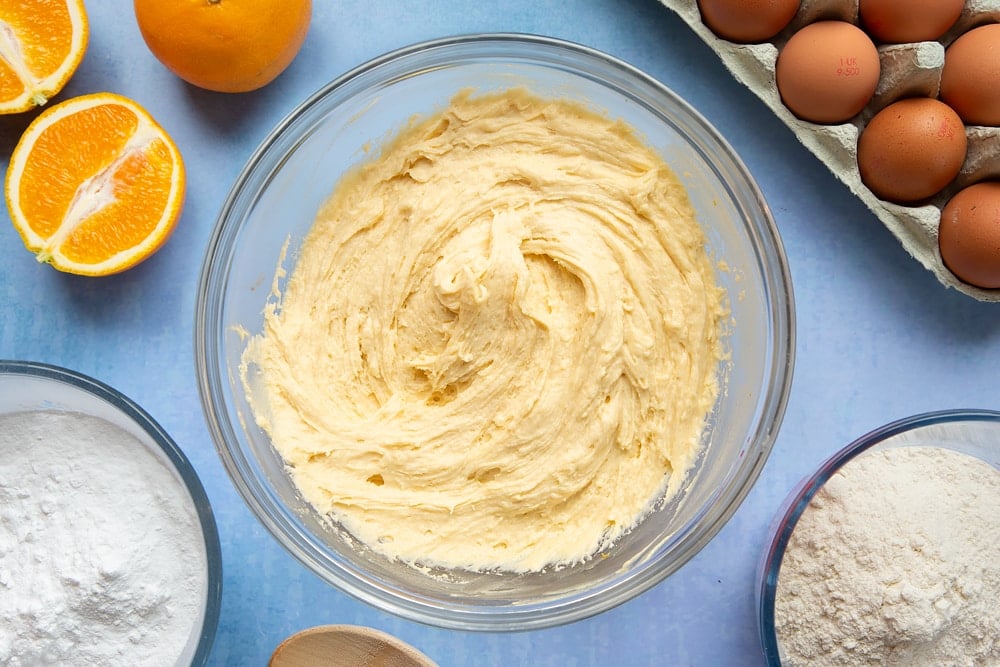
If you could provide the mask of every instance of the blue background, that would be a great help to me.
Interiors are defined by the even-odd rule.
[[[677,16],[654,0],[520,0],[498,3],[470,1],[316,1],[311,29],[301,54],[281,77],[263,90],[243,95],[216,94],[191,87],[167,72],[145,48],[128,2],[90,1],[91,44],[79,70],[59,98],[105,90],[130,96],[146,107],[175,138],[188,164],[189,188],[184,213],[170,242],[150,260],[123,274],[98,280],[64,275],[36,262],[22,245],[4,209],[0,214],[0,358],[33,360],[64,366],[104,381],[138,402],[170,433],[194,464],[213,504],[219,526],[225,570],[221,619],[211,662],[220,665],[263,665],[283,637],[314,624],[351,623],[373,626],[404,638],[441,664],[552,665],[761,665],[753,603],[753,577],[770,521],[789,490],[827,455],[880,424],[919,412],[956,407],[1000,408],[1000,304],[983,303],[944,287],[910,257],[878,220],[750,92],[735,82],[716,57]],[[798,325],[797,365],[787,414],[768,465],[740,510],[705,549],[671,578],[634,600],[595,618],[544,631],[486,634],[434,629],[381,613],[331,588],[285,553],[243,505],[222,468],[204,423],[193,368],[193,317],[196,289],[204,251],[221,204],[242,165],[272,126],[321,85],[377,55],[427,38],[486,31],[530,32],[572,40],[608,52],[644,70],[679,93],[715,125],[747,163],[770,204],[785,245],[795,288]],[[0,152],[5,166],[19,135],[34,114],[0,118]]]

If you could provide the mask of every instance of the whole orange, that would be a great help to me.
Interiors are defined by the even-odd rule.
[[[271,82],[292,62],[304,42],[311,19],[311,0],[134,0],[135,17],[148,48],[165,66],[181,78],[196,86],[219,92],[244,92],[254,90]]]

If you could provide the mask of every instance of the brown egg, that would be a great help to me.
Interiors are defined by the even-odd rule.
[[[929,98],[911,98],[898,101],[886,107],[872,118],[859,137],[857,161],[863,183],[879,198],[903,204],[917,203],[934,195],[952,181],[961,168],[966,156],[967,140],[962,121],[950,107],[937,100]]]
[[[859,113],[870,100],[876,88],[880,73],[880,65],[878,53],[870,38],[854,25],[840,21],[821,21],[809,25],[796,32],[781,50],[776,63],[776,83],[784,105],[799,118],[818,123],[836,123],[845,122]]]
[[[859,16],[862,26],[874,39],[889,43],[904,43],[936,40],[949,30],[960,16],[965,4],[964,0],[859,0]]]
[[[721,38],[731,41],[745,43],[763,42],[773,37],[787,26],[800,7],[800,0],[697,0],[703,23]]]
[[[967,187],[956,194],[943,209],[939,229],[939,247],[942,259],[949,270],[964,282],[987,289],[1000,289],[1000,182],[983,182]]]
[[[947,48],[941,77],[940,98],[956,110],[966,123],[972,125],[1000,126],[1000,24],[989,24],[974,29],[962,35]]]

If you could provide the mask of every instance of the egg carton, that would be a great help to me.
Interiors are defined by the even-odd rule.
[[[956,191],[974,182],[987,179],[1000,179],[1000,127],[967,126],[968,154],[960,173],[951,184],[928,202],[919,206],[904,206],[878,199],[862,182],[856,160],[858,136],[870,118],[882,108],[903,97],[918,96],[937,97],[946,47],[960,35],[978,25],[1000,22],[1000,0],[968,0],[960,18],[947,34],[936,41],[878,46],[881,74],[875,94],[864,110],[848,122],[831,125],[816,124],[796,118],[782,103],[775,82],[775,67],[780,48],[799,29],[817,20],[843,20],[858,26],[858,0],[803,0],[797,14],[786,28],[770,41],[757,44],[738,44],[719,38],[702,22],[696,0],[659,0],[662,4],[680,16],[718,55],[735,78],[758,96],[793,132],[800,142],[810,150],[857,196],[862,200],[898,240],[909,254],[935,275],[941,283],[981,301],[1000,302],[1000,290],[979,288],[960,281],[944,266],[938,247],[938,230],[941,208]]]

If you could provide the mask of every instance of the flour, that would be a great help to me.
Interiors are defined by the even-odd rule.
[[[0,415],[0,665],[169,665],[177,661],[200,628],[206,589],[206,555],[196,512],[179,479],[133,436],[106,421],[81,414],[39,411]]]
[[[779,575],[775,606],[775,623],[785,665],[823,665],[1000,666],[1000,472],[977,458],[938,447],[892,448],[863,455],[830,478],[803,513],[789,540]]]

